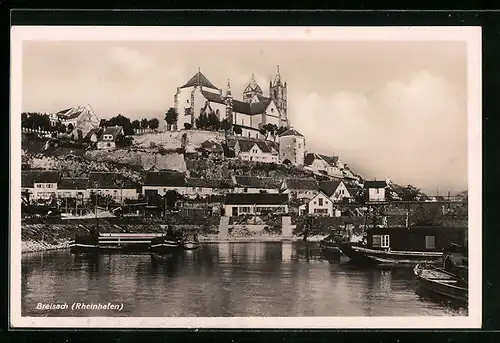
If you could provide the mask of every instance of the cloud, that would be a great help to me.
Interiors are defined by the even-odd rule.
[[[121,68],[122,70],[131,74],[135,75],[146,70],[151,67],[153,63],[152,58],[146,55],[142,54],[137,50],[127,47],[115,46],[110,49],[108,56],[109,61],[117,67]]]
[[[444,79],[437,77],[426,71],[422,71],[412,75],[406,82],[398,81],[387,82],[382,89],[366,94],[343,91],[324,96],[313,93],[289,105],[292,122],[307,136],[309,150],[340,154],[342,159],[353,166],[359,166],[367,177],[391,177],[395,182],[415,184],[426,189],[435,190],[436,185],[458,189],[467,187],[467,120],[463,100],[453,93],[451,85]],[[429,175],[434,175],[433,179],[429,180]]]

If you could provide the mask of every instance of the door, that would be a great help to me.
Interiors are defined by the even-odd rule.
[[[238,216],[238,207],[233,207],[232,210],[232,216]]]

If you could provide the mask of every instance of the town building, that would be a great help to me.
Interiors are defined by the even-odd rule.
[[[46,200],[57,197],[57,185],[61,176],[58,171],[38,170],[23,170],[21,176],[21,192],[25,199],[30,200]]]
[[[205,198],[211,195],[222,195],[227,193],[231,191],[234,187],[232,180],[221,180],[209,178],[187,178],[186,181],[185,189],[183,193],[184,194],[190,197],[200,197]]]
[[[204,157],[209,157],[215,159],[222,159],[224,156],[224,151],[223,147],[220,143],[210,140],[205,140],[201,145],[199,149],[199,153]]]
[[[225,94],[222,89],[215,86],[200,70],[182,86],[178,87],[174,99],[174,105],[179,115],[178,126],[182,128],[186,122],[195,127],[196,119],[202,113],[207,115],[214,114],[221,120],[227,119],[233,126],[237,125],[242,128],[242,135],[246,137],[261,138],[260,130],[264,125],[271,124],[288,127],[289,121],[287,114],[287,83],[282,81],[278,66],[276,75],[269,85],[269,95],[265,97],[261,87],[256,82],[253,76],[244,91],[241,100],[233,98],[229,80]]]
[[[122,127],[120,126],[110,126],[112,127],[107,127],[105,128],[100,136],[97,141],[97,148],[100,149],[112,149],[116,147],[116,142],[119,138],[124,136],[124,131]]]
[[[320,182],[320,189],[323,193],[327,195],[330,200],[335,203],[339,203],[344,199],[351,200],[351,195],[348,189],[343,181],[339,180],[329,180]]]
[[[264,141],[237,140],[234,148],[235,154],[239,159],[247,161],[252,161],[266,163],[278,163],[279,159],[278,152],[273,147],[269,145]]]
[[[66,129],[72,125],[74,133],[75,132],[81,131],[82,137],[86,136],[90,130],[94,129],[99,127],[100,120],[99,119],[90,105],[85,106],[81,106],[65,109],[55,113],[49,115],[52,126],[57,126],[59,123],[65,125]]]
[[[279,149],[280,163],[291,164],[297,166],[304,166],[304,159],[306,144],[304,136],[296,130],[291,127],[279,136],[279,141],[280,145]]]
[[[334,215],[334,205],[332,200],[327,195],[322,192],[318,192],[316,195],[305,204],[299,206],[299,214],[302,215],[306,215],[306,214],[318,216],[330,216],[330,217]]]
[[[234,187],[234,193],[280,193],[280,182],[274,178],[268,177],[246,176],[232,176],[233,183]]]
[[[82,199],[87,196],[86,191],[88,183],[88,178],[61,178],[58,183],[57,190],[57,198],[73,198]]]
[[[281,186],[281,192],[289,194],[290,198],[295,199],[300,199],[304,198],[311,199],[317,195],[319,191],[319,185],[318,181],[312,178],[285,178]]]
[[[121,202],[127,199],[138,199],[137,185],[120,173],[110,172],[90,172],[87,184],[87,197],[91,197],[93,194],[98,193],[104,196],[108,196],[117,201]]]
[[[271,213],[277,214],[280,213],[288,213],[288,194],[259,194],[255,193],[251,194],[239,194],[233,193],[226,195],[224,212],[226,216],[257,215]]]
[[[186,190],[186,178],[184,174],[179,172],[168,170],[161,171],[147,171],[144,182],[142,188],[142,192],[145,196],[147,200],[158,196],[163,196],[169,191],[176,191],[180,194],[184,195]]]
[[[385,190],[387,186],[387,185],[386,181],[365,181],[364,186],[364,188],[367,192],[367,201],[370,202],[382,202],[386,201]]]
[[[314,153],[306,153],[304,160],[304,165],[309,169],[315,172],[328,175],[334,177],[344,177],[343,168],[344,170],[344,164],[340,161],[338,156],[328,156],[320,154]]]

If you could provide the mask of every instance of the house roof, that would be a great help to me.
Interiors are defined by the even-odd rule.
[[[220,153],[224,152],[222,145],[216,142],[210,140],[206,140],[201,144],[201,148],[207,151],[214,153]]]
[[[386,181],[365,181],[364,186],[364,188],[378,188],[378,189],[387,187],[387,185]]]
[[[262,96],[258,96],[259,102],[249,103],[237,100],[232,100],[232,106],[234,112],[241,113],[249,115],[255,115],[264,113],[272,100],[273,99]],[[201,92],[205,99],[211,102],[222,104],[225,104],[225,98],[218,93],[202,90]]]
[[[60,176],[59,172],[55,171],[39,170],[22,170],[21,181],[22,181],[21,186],[24,188],[33,188],[35,183],[58,183]]]
[[[224,153],[224,157],[229,158],[233,158],[237,156],[235,156],[234,145],[232,148],[227,144],[223,144],[222,146]]]
[[[288,199],[288,194],[272,193],[233,193],[226,195],[225,204],[246,205],[276,205],[283,204],[287,203]]]
[[[272,153],[272,149],[271,148],[268,144],[263,141],[256,141],[242,140],[238,140],[238,143],[241,151],[245,152],[249,152],[255,144],[264,153]]]
[[[132,181],[125,177],[121,173],[109,172],[91,172],[89,175],[87,186],[88,189],[135,189],[136,185]],[[120,182],[122,182],[121,188],[120,186]]]
[[[77,118],[86,112],[91,112],[93,115],[93,111],[90,106],[79,106],[77,107],[67,108],[56,113],[56,116],[60,119],[65,120],[69,120]]]
[[[61,190],[83,190],[87,188],[88,180],[88,178],[61,178],[59,181],[58,185],[58,189]]]
[[[338,161],[338,156],[328,156],[320,154],[314,153],[307,153],[304,160],[304,164],[307,165],[312,165],[315,160],[317,159],[325,161],[328,165],[335,165]]]
[[[225,98],[218,93],[210,92],[211,91],[202,90],[201,92],[205,99],[211,102],[223,104],[225,103]]]
[[[84,138],[84,140],[90,140],[91,136],[94,134],[96,134],[97,138],[100,138],[102,136],[104,129],[101,127],[97,127],[99,128],[94,128],[89,131]]]
[[[144,186],[153,186],[178,187],[182,187],[186,185],[186,180],[184,174],[178,172],[172,171],[149,171],[146,175],[144,182]]]
[[[324,181],[320,182],[320,188],[321,192],[322,192],[329,197],[330,197],[334,194],[341,182],[342,181],[336,180],[331,180],[327,181]]]
[[[122,134],[123,134],[123,128],[120,126],[112,126],[110,127],[106,127],[103,132],[101,136],[102,137],[105,135],[111,135],[113,136],[113,140],[116,140],[119,135]]]
[[[193,77],[182,86],[179,88],[184,88],[196,86],[201,86],[217,90],[219,89],[211,83],[201,72],[202,71],[198,71]]]
[[[318,181],[312,178],[286,178],[285,180],[287,189],[296,190],[317,190],[319,189],[319,185]]]
[[[190,187],[211,188],[219,188],[228,189],[233,188],[233,183],[229,180],[216,179],[206,178],[187,178],[186,181],[186,186]]]
[[[280,135],[280,137],[289,136],[298,136],[303,137],[303,135],[296,130],[292,128],[290,128],[284,132]]]
[[[251,188],[274,189],[279,189],[280,187],[279,181],[273,178],[269,177],[244,176],[235,176],[234,178],[238,187]]]

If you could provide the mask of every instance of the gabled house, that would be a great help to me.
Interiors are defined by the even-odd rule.
[[[280,193],[280,183],[276,179],[268,177],[244,176],[233,176],[232,179],[234,187],[234,193]]]
[[[99,119],[94,112],[91,106],[87,105],[88,106],[81,106],[70,108],[65,109],[50,115],[50,120],[52,125],[55,126],[59,123],[63,124],[66,128],[73,127],[73,131],[76,132],[80,131],[83,137],[87,135],[90,130],[94,129],[99,127]]]
[[[306,198],[311,199],[317,195],[319,191],[319,185],[318,181],[312,178],[285,178],[282,183],[281,188],[281,192],[289,194],[291,198],[298,198],[296,199]]]
[[[125,177],[120,173],[110,172],[91,172],[89,175],[87,185],[87,197],[91,197],[92,194],[97,193],[104,195],[110,196],[114,199],[120,202],[124,201],[126,199],[138,199],[137,185],[129,179]]]
[[[225,194],[231,191],[234,187],[232,180],[222,180],[207,178],[187,178],[186,181],[185,189],[183,193],[184,194],[191,197],[207,197],[213,195],[220,195]]]
[[[279,152],[275,148],[263,141],[237,140],[234,149],[236,156],[242,160],[269,163],[279,163]]]
[[[386,198],[385,189],[387,186],[387,182],[385,181],[365,181],[364,186],[364,188],[367,192],[367,201],[370,202],[382,202],[386,201]]]
[[[322,192],[318,192],[316,195],[305,204],[299,206],[299,215],[305,215],[310,214],[308,215],[323,216],[330,216],[330,217],[334,215],[334,206],[333,202],[328,195]]]
[[[345,177],[346,175],[350,175],[349,172],[344,172],[344,164],[340,161],[338,156],[328,156],[320,154],[312,153],[306,153],[304,160],[304,165],[308,168],[315,172],[324,174],[335,177]]]
[[[256,193],[250,194],[237,194],[233,193],[226,195],[225,204],[225,216],[255,215],[270,213],[288,213],[289,210],[288,205],[288,194],[260,194]]]
[[[210,157],[216,159],[222,159],[224,156],[224,151],[223,147],[220,143],[210,140],[205,140],[201,145],[199,149],[200,154],[205,157]]]
[[[145,178],[142,188],[142,192],[147,199],[160,195],[161,196],[165,195],[169,191],[174,190],[178,192],[179,194],[184,195],[186,190],[186,176],[182,173],[170,170],[164,170],[162,171],[147,171]]]
[[[97,147],[99,149],[112,149],[116,147],[116,141],[122,136],[124,136],[124,131],[122,127],[120,126],[113,126],[111,127],[106,127],[103,131],[99,138],[98,136]]]
[[[57,196],[57,186],[60,176],[59,172],[54,171],[40,170],[23,170],[21,177],[21,191],[24,195],[30,199],[37,200],[41,199],[46,200]]]
[[[344,182],[339,180],[329,180],[320,182],[320,189],[323,193],[327,195],[329,199],[336,203],[340,202],[344,199],[350,199],[351,195]]]
[[[88,178],[60,178],[57,189],[57,194],[58,198],[75,198],[82,199],[87,196],[86,191],[88,183]]]

